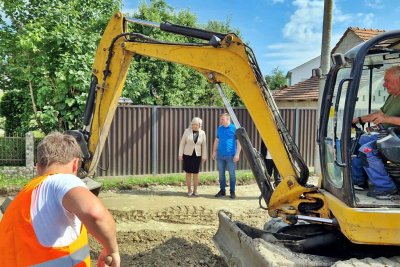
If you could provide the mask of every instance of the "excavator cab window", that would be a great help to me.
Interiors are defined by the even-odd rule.
[[[355,205],[368,206],[373,202],[372,198],[366,196],[366,192],[359,192],[351,189],[351,160],[345,161],[345,158],[352,159],[358,152],[359,147],[357,138],[363,134],[378,134],[373,131],[378,128],[372,123],[355,127],[349,127],[351,124],[351,118],[365,115],[378,110],[382,107],[388,97],[388,94],[383,86],[385,70],[395,65],[400,65],[400,60],[399,53],[395,51],[390,52],[386,51],[382,51],[378,53],[372,53],[365,56],[362,67],[360,69],[360,79],[358,85],[354,78],[354,60],[346,57],[346,62],[336,69],[335,76],[331,81],[331,91],[328,97],[332,99],[328,102],[329,108],[329,113],[327,116],[326,135],[323,140],[323,154],[322,167],[324,170],[325,186],[331,189],[330,191],[342,199],[347,199],[347,203],[354,202]],[[351,111],[354,107],[354,113],[346,118],[345,113]],[[347,180],[348,189],[343,191],[346,178]],[[351,134],[346,134],[347,129],[351,129]],[[354,98],[354,90],[358,91]],[[351,140],[343,140],[347,138]]]
[[[343,116],[344,102],[348,87],[348,80],[351,68],[346,67],[338,70],[335,87],[333,92],[327,127],[327,135],[324,141],[325,153],[325,168],[327,171],[327,178],[336,188],[341,188],[343,184],[343,177],[342,158],[340,137],[343,129]]]

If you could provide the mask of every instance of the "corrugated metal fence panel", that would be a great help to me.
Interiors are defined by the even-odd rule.
[[[116,111],[113,121],[110,128],[110,132],[101,156],[97,173],[98,176],[117,176],[134,175],[151,173],[151,116],[152,108],[141,106],[119,106]]]
[[[182,172],[182,162],[178,162],[178,155],[179,143],[185,129],[189,127],[193,117],[199,117],[203,120],[203,124],[202,128],[206,133],[208,151],[208,155],[210,154],[211,148],[210,144],[212,141],[210,134],[210,124],[214,121],[213,114],[214,109],[194,107],[157,107],[158,133],[158,147],[157,151],[158,155],[158,163],[157,173],[173,173]],[[206,164],[202,164],[201,171],[207,171],[210,166],[209,160],[207,160]]]
[[[290,134],[296,143],[299,148],[300,153],[306,162],[307,166],[314,166],[315,148],[316,143],[317,119],[317,109],[281,109],[280,112],[284,122],[288,129]]]
[[[220,114],[226,111],[222,108],[200,107],[160,107],[138,106],[119,106],[111,126],[109,135],[98,166],[106,170],[97,172],[97,176],[120,176],[146,174],[182,173],[182,162],[178,161],[179,142],[184,131],[190,124],[193,117],[200,117],[203,121],[203,128],[207,136],[208,159],[201,167],[201,172],[217,170],[216,162],[211,159],[212,147],[214,141]],[[283,109],[281,114],[292,136],[298,136],[297,144],[299,144],[301,154],[306,157],[306,161],[309,166],[313,166],[314,148],[316,117],[316,110],[309,110]],[[245,128],[255,148],[260,149],[260,136],[246,109],[236,107],[235,112],[241,125]],[[237,169],[249,169],[248,164],[242,153]],[[154,110],[156,114],[156,133],[152,133],[153,115]],[[154,167],[152,163],[153,156],[156,160]],[[156,142],[152,139],[154,135],[157,139]],[[296,119],[301,119],[297,124]],[[153,150],[157,155],[153,155]]]
[[[294,109],[281,109],[280,112],[282,118],[290,134],[293,138],[294,140],[295,136],[295,126],[296,114],[296,110]]]
[[[317,110],[313,109],[303,109],[299,110],[298,127],[298,138],[297,143],[299,147],[300,152],[308,166],[314,166],[315,153],[317,125]]]
[[[211,159],[213,142],[214,142],[220,114],[226,111],[221,108],[193,107],[157,107],[158,113],[157,119],[158,121],[158,164],[157,173],[171,173],[182,172],[182,163],[177,160],[180,139],[185,129],[188,128],[193,117],[200,117],[203,121],[202,129],[206,132],[207,142],[208,159],[201,167],[201,171],[213,171],[217,170],[216,162]],[[255,145],[259,145],[259,139],[257,131],[246,109],[234,109],[240,123],[248,132],[251,140],[256,141]],[[238,169],[250,169],[247,162],[242,156],[238,164]]]
[[[259,150],[261,145],[261,139],[258,131],[249,114],[247,110],[247,109],[242,108],[244,109],[234,109],[237,116],[239,122],[243,128],[245,128],[250,140],[252,142],[254,149],[255,147],[258,151]],[[245,154],[241,152],[240,159],[237,165],[237,169],[242,170],[248,170],[251,168],[250,167],[244,155]]]

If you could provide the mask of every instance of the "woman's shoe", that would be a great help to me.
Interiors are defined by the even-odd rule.
[[[200,195],[196,192],[195,192],[191,195],[197,197]]]
[[[191,191],[187,193],[188,196],[192,196],[193,194]]]

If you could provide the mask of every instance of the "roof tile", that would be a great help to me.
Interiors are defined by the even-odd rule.
[[[348,27],[340,39],[332,50],[332,53],[335,53],[336,50],[349,33],[350,32],[352,32],[364,41],[366,41],[377,35],[381,33],[386,32],[385,30],[375,29],[370,29],[355,27]]]
[[[284,87],[281,89],[274,90],[272,93],[273,96],[276,101],[318,101],[319,89],[319,77],[315,76],[289,87]]]

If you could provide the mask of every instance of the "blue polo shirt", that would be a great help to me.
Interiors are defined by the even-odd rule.
[[[234,156],[236,152],[236,138],[235,134],[236,130],[234,124],[230,124],[230,125],[226,127],[222,125],[221,125],[217,128],[217,132],[216,137],[217,137],[219,141],[217,154],[220,156]]]

